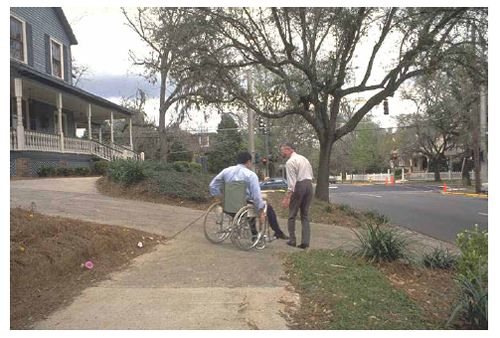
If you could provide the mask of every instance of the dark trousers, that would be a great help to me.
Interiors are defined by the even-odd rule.
[[[282,230],[280,229],[276,214],[274,210],[270,204],[268,202],[267,207],[267,216],[269,224],[271,228],[274,232],[274,235],[279,236],[283,234]],[[257,234],[256,225],[256,218],[254,218],[250,220],[250,225],[252,234],[255,235]]]
[[[302,230],[301,243],[305,245],[309,246],[310,242],[310,226],[308,214],[313,195],[312,180],[304,180],[296,183],[294,191],[291,196],[289,208],[288,227],[289,235],[291,241],[296,242],[295,227],[296,219],[299,209],[300,211]]]
[[[276,214],[274,210],[270,204],[268,202],[267,207],[267,216],[269,223],[270,226],[274,232],[275,235],[278,236],[282,235],[283,233],[279,226],[279,225]]]

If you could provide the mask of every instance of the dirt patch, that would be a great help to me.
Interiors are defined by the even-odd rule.
[[[146,232],[115,226],[98,224],[63,218],[45,216],[32,211],[15,208],[10,211],[10,295],[11,329],[30,329],[35,322],[44,318],[59,308],[68,304],[84,289],[106,279],[110,272],[124,268],[133,258],[150,251],[158,244],[165,241],[164,237]],[[85,263],[90,261],[94,266],[90,268],[85,267]],[[140,241],[143,247],[137,246]]]
[[[437,324],[442,325],[448,320],[452,312],[454,303],[458,295],[458,289],[454,277],[454,271],[450,270],[434,269],[413,266],[400,262],[378,264],[378,268],[396,288],[401,289],[423,309],[428,320]]]
[[[155,203],[186,207],[201,210],[205,210],[215,201],[213,200],[206,202],[195,202],[184,199],[172,197],[153,192],[149,188],[146,183],[141,183],[126,187],[108,180],[106,177],[102,177],[95,183],[99,192],[105,195],[113,197],[129,199],[134,200],[138,200]]]

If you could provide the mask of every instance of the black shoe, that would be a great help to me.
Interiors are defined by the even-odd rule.
[[[276,234],[275,233],[275,237],[279,239],[288,240],[289,238],[289,236],[288,236],[283,233],[279,234],[280,235]]]
[[[294,241],[288,241],[286,244],[293,247],[296,247],[296,242]]]
[[[296,247],[303,249],[306,249],[310,246],[305,244],[301,244]]]

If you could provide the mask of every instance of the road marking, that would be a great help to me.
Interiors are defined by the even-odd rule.
[[[338,186],[331,186],[328,188],[333,189],[338,189]]]
[[[360,194],[358,195],[368,196],[373,197],[380,198],[383,197],[379,195],[367,194]]]
[[[479,215],[488,216],[488,215],[489,214],[485,213],[478,212]]]

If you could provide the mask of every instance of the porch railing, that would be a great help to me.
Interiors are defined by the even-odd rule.
[[[46,133],[35,131],[25,130],[25,146],[27,150],[53,151],[60,151],[60,138],[58,135]]]
[[[11,129],[10,132],[10,149],[12,150],[16,150],[17,148],[17,134],[16,129]]]
[[[131,150],[119,145],[112,145],[98,142],[94,140],[80,139],[78,138],[64,137],[64,153],[73,153],[94,155],[103,159],[110,160],[124,158],[139,159],[139,155]],[[35,131],[25,130],[25,146],[24,150],[29,150],[57,152],[61,152],[60,136],[56,134],[52,134]],[[11,129],[10,134],[10,150],[18,150],[17,133],[15,129]]]
[[[126,146],[121,145],[117,144],[114,144],[115,147],[123,153],[123,157],[127,158],[131,158],[137,160],[139,159],[139,154],[136,153],[130,149]]]

